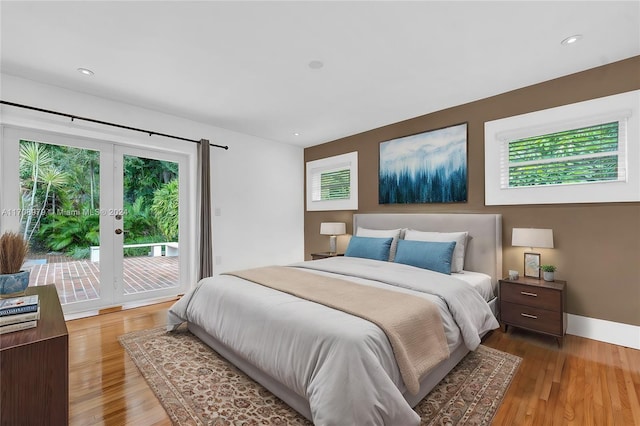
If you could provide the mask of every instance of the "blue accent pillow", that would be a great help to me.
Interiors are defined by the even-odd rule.
[[[455,241],[447,242],[433,242],[405,240],[399,240],[395,260],[396,263],[401,263],[450,275],[451,273],[452,256],[456,243]]]
[[[393,238],[385,238],[363,237],[353,236],[350,241],[348,246],[343,256],[352,257],[366,258],[375,260],[388,261],[390,249]]]

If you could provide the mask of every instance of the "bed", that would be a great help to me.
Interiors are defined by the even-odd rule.
[[[344,280],[383,291],[397,292],[429,300],[440,312],[448,356],[431,365],[415,386],[408,381],[403,365],[393,353],[397,351],[380,327],[368,320],[234,275],[221,275],[205,279],[172,306],[168,315],[169,331],[186,321],[190,331],[227,359],[315,424],[419,424],[419,418],[412,408],[471,350],[476,348],[484,334],[497,327],[495,298],[497,281],[501,273],[501,216],[494,214],[354,214],[353,229],[361,233],[401,229],[401,239],[407,231],[451,233],[462,231],[467,232],[463,270],[448,275],[400,263],[351,257],[337,257],[289,265],[283,269],[299,271],[318,280]]]

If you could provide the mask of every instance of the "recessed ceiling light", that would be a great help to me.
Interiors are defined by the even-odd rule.
[[[321,69],[324,65],[322,61],[318,60],[313,60],[309,62],[308,66],[312,69]]]
[[[77,69],[78,72],[86,76],[90,76],[94,75],[94,72],[91,70],[86,68],[82,68],[82,67]]]
[[[573,35],[562,40],[561,44],[564,45],[569,45],[573,44],[577,42],[583,38],[583,36],[579,34],[575,35]]]
[[[300,136],[300,133],[296,132],[292,134],[295,136]]]

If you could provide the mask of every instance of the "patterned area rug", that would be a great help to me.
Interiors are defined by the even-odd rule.
[[[232,365],[183,327],[177,332],[167,333],[161,328],[130,333],[119,337],[121,343],[129,354],[157,396],[175,425],[311,425],[306,419],[268,391]],[[421,425],[489,425],[521,361],[519,357],[480,345],[477,351],[468,354],[415,408],[422,420]]]

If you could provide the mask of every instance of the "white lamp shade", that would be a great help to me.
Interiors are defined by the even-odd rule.
[[[346,233],[346,224],[338,222],[321,222],[320,233],[322,235],[342,235]]]
[[[521,228],[513,228],[512,233],[512,246],[532,247],[541,248],[554,248],[553,239],[553,233],[552,229]]]

